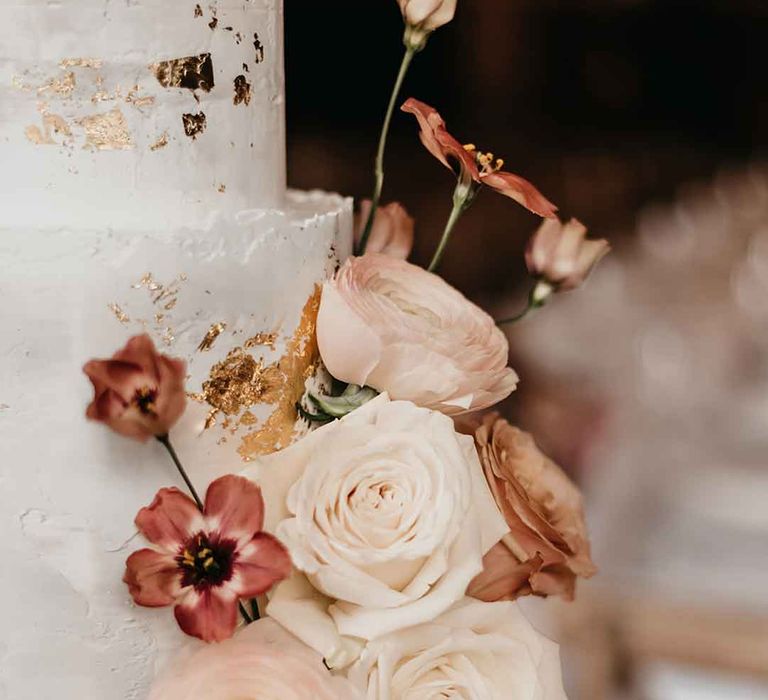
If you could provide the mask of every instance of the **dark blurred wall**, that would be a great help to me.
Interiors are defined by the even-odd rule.
[[[505,158],[508,169],[530,178],[568,216],[577,215],[597,234],[618,242],[632,231],[636,212],[646,202],[671,197],[680,183],[712,174],[719,167],[759,157],[768,146],[768,83],[765,77],[764,47],[768,39],[768,3],[763,0],[602,0],[561,2],[541,0],[460,0],[455,22],[435,33],[410,72],[402,98],[412,95],[438,107],[455,136]],[[328,2],[286,0],[289,152],[289,179],[296,188],[322,187],[360,197],[369,196],[373,155],[384,108],[402,52],[402,24],[395,0],[332,0]],[[523,274],[520,253],[537,220],[509,201],[485,191],[461,223],[443,267],[444,275],[472,296],[482,296],[513,287]],[[451,175],[421,148],[412,116],[396,115],[387,160],[385,199],[401,199],[418,220],[417,262],[429,259],[450,207]]]

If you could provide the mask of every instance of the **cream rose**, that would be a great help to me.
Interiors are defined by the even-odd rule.
[[[471,438],[456,433],[451,420],[444,415],[382,395],[340,420],[317,430],[289,448],[262,459],[244,474],[261,484],[266,505],[266,528],[275,533],[288,549],[297,571],[293,577],[276,588],[266,611],[297,636],[324,655],[331,667],[342,667],[356,658],[362,641],[433,619],[462,598],[468,584],[481,569],[483,554],[509,531],[485,482]]]
[[[263,619],[250,625],[232,638],[222,643],[196,647],[171,663],[166,673],[157,680],[151,690],[148,700],[362,700],[363,696],[346,679],[332,676],[323,665],[321,656],[307,647],[272,620]]]
[[[517,376],[508,366],[508,342],[491,317],[439,277],[405,261],[374,254],[348,259],[333,280],[324,286],[317,324],[317,337],[322,358],[330,373],[339,380],[388,392],[393,399],[405,400],[452,415],[488,407],[507,397],[516,388]]]
[[[350,669],[348,677],[368,700],[431,700],[435,698],[467,698],[487,700],[565,700],[557,645],[541,635],[533,628],[514,602],[486,603],[464,601],[455,608],[432,622],[396,632],[369,643],[358,662]]]

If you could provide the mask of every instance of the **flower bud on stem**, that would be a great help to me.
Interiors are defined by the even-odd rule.
[[[549,298],[556,290],[552,285],[544,280],[539,280],[529,294],[527,306],[517,315],[497,321],[497,325],[500,326],[514,323],[521,320],[533,311],[542,307],[546,304]]]

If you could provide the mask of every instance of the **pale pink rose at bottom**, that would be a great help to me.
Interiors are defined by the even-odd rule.
[[[362,700],[363,696],[345,679],[331,675],[324,666],[320,655],[312,651],[271,619],[263,619],[250,625],[231,639],[220,644],[199,647],[171,663],[170,668],[152,687],[148,700]]]

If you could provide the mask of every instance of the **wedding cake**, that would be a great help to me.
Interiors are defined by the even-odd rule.
[[[0,352],[4,361],[0,389],[0,521],[2,525],[0,596],[0,699],[30,700],[48,697],[128,700],[144,698],[158,662],[183,641],[173,617],[134,606],[121,583],[127,554],[136,546],[133,520],[139,506],[149,503],[159,488],[179,481],[160,445],[127,441],[82,416],[92,390],[80,368],[89,357],[108,357],[132,335],[148,332],[160,351],[187,361],[190,396],[185,416],[171,434],[193,480],[202,485],[222,474],[243,469],[243,462],[289,444],[298,431],[295,406],[318,361],[313,331],[321,284],[351,251],[351,201],[333,194],[287,192],[285,178],[282,0],[68,0],[14,0],[4,5],[0,37]]]

